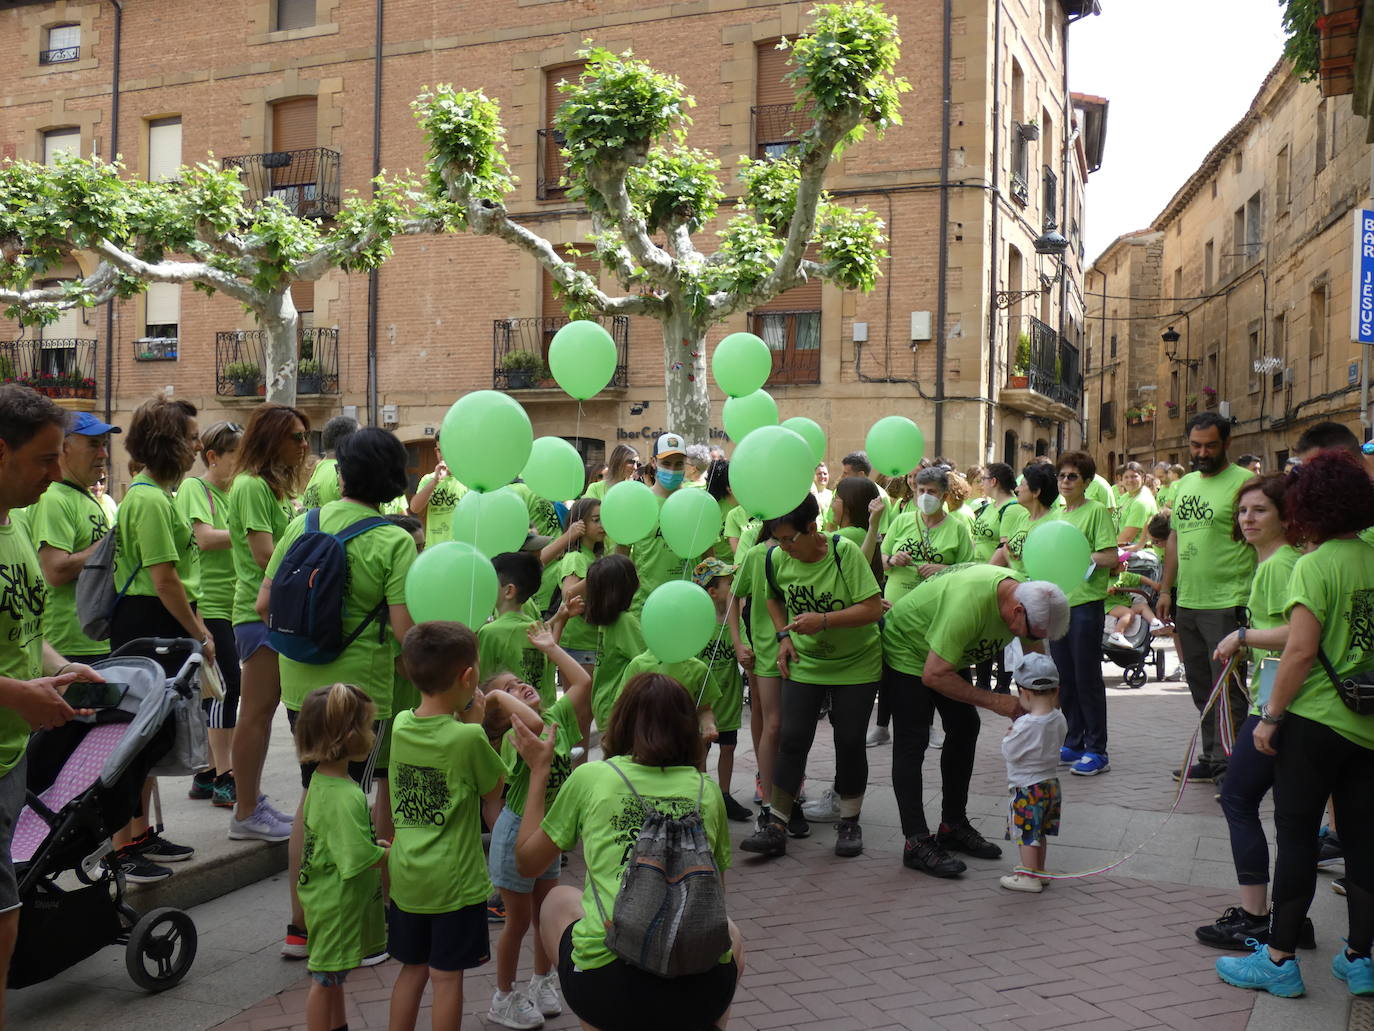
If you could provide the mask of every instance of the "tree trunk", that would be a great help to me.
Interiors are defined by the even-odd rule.
[[[673,305],[662,321],[665,353],[665,386],[667,401],[667,430],[681,435],[687,444],[709,444],[710,408],[707,375],[705,338],[706,326],[694,324],[678,305]]]
[[[269,306],[255,312],[260,327],[266,334],[263,371],[267,400],[294,407],[296,403],[299,318],[288,287],[269,296]]]

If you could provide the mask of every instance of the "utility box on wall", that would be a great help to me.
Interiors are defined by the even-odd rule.
[[[916,342],[928,341],[932,339],[932,324],[931,311],[913,311],[911,315],[911,341]]]

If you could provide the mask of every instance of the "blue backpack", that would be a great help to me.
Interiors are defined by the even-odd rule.
[[[361,519],[336,534],[320,531],[318,508],[308,510],[302,535],[290,545],[271,583],[268,622],[268,643],[281,655],[305,664],[326,664],[336,660],[371,623],[382,618],[388,608],[385,598],[345,637],[343,620],[348,574],[345,542],[379,526],[388,525],[388,520],[378,516]],[[385,622],[379,626],[384,636]]]

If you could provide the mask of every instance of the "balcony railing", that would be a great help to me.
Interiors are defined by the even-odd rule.
[[[47,65],[72,62],[79,60],[81,49],[79,45],[39,51],[39,65]]]
[[[548,350],[557,331],[570,321],[567,317],[494,319],[493,328],[493,388],[501,390],[557,388],[547,369]],[[625,316],[599,316],[592,319],[608,330],[616,344],[617,362],[609,388],[628,388],[628,355],[629,319]]]
[[[1025,206],[1028,202],[1028,184],[1025,177],[1018,172],[1012,171],[1010,178],[1010,190],[1012,198],[1020,205]]]
[[[566,170],[566,160],[562,152],[564,137],[560,131],[551,128],[537,129],[537,161],[538,165],[537,198],[541,200],[556,199],[563,197],[568,187],[562,184],[562,178]]]
[[[50,397],[93,398],[95,394],[96,354],[97,342],[93,339],[57,338],[0,341],[0,382],[14,382],[29,386]]]
[[[750,314],[751,332],[763,339],[772,352],[773,366],[767,385],[800,384],[820,383],[820,364],[821,344],[819,311],[775,311],[755,312]]]
[[[312,218],[328,218],[338,214],[340,207],[340,154],[321,147],[305,150],[281,151],[224,158],[224,168],[238,168],[245,188],[245,204],[257,204],[269,197],[278,197],[294,215]]]
[[[765,158],[781,157],[799,142],[802,134],[811,121],[811,114],[807,111],[797,111],[793,103],[754,106],[751,110],[754,123],[754,138],[756,142],[756,157]]]
[[[261,330],[236,330],[216,333],[216,394],[223,396],[253,397],[265,392],[265,378],[264,374],[267,333]],[[313,328],[300,331],[298,340],[297,394],[302,395],[340,393],[338,330],[330,328]]]
[[[1078,349],[1060,336],[1053,327],[1034,317],[1028,317],[1025,332],[1029,338],[1029,360],[1024,372],[1019,371],[1015,374],[1026,375],[1030,389],[1056,402],[1077,410],[1080,404],[1082,392],[1082,376]]]

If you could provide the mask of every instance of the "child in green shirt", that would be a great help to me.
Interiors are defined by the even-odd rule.
[[[588,569],[585,588],[586,606],[584,616],[587,623],[598,630],[597,654],[592,687],[592,708],[597,727],[604,731],[626,667],[645,647],[638,618],[630,609],[639,586],[639,577],[632,561],[623,555],[609,555],[595,561]]]
[[[1126,648],[1132,647],[1128,639],[1134,631],[1136,617],[1146,619],[1152,632],[1163,632],[1165,628],[1143,596],[1131,593],[1133,588],[1145,587],[1158,592],[1160,582],[1123,569],[1109,589],[1109,595],[1130,597],[1131,601],[1112,605],[1108,610],[1105,629],[1114,645]],[[1168,514],[1157,514],[1150,519],[1147,528],[1151,541],[1150,549],[1161,559],[1161,569],[1170,528]]]
[[[360,965],[365,957],[381,952],[386,939],[380,869],[388,856],[388,846],[377,842],[369,817],[366,796],[349,775],[348,762],[365,760],[373,751],[375,706],[365,692],[352,685],[338,683],[312,691],[304,700],[294,733],[300,763],[316,763],[303,806],[304,839],[297,890],[310,928],[309,969],[313,979],[306,1002],[308,1031],[329,1031],[346,1025],[343,983],[349,972]]]
[[[697,566],[692,579],[707,591],[715,605],[717,629],[697,658],[706,666],[711,693],[715,696],[713,711],[717,732],[716,742],[719,749],[717,775],[728,817],[738,822],[749,822],[754,816],[752,811],[732,798],[731,791],[733,768],[739,729],[742,723],[743,684],[736,649],[740,642],[739,617],[733,589],[733,578],[739,566],[709,558]]]
[[[471,630],[457,622],[433,621],[414,625],[402,641],[402,657],[407,673],[423,698],[416,709],[398,713],[393,724],[390,775],[392,814],[396,830],[390,861],[389,953],[402,964],[391,998],[390,1025],[393,1030],[413,1029],[426,983],[433,984],[433,1026],[459,1028],[463,1009],[463,972],[486,963],[490,951],[486,906],[491,887],[482,851],[479,802],[498,800],[505,769],[481,727],[485,704],[479,692],[478,640]]]
[[[540,589],[543,568],[536,554],[522,551],[497,554],[492,563],[497,575],[499,587],[496,617],[478,629],[479,665],[488,678],[502,672],[511,672],[536,687],[545,707],[551,707],[556,699],[554,665],[536,648],[530,644],[527,633],[533,623],[524,606]],[[560,639],[570,614],[565,606],[551,621],[556,639]]]

